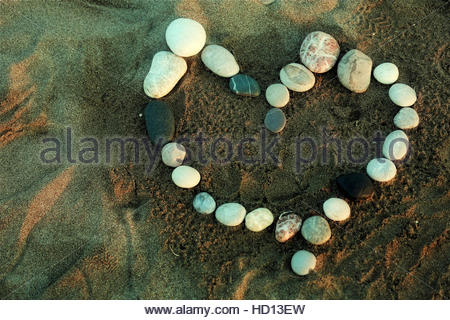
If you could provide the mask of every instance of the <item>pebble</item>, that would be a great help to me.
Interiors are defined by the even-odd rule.
[[[271,108],[267,113],[265,117],[264,123],[266,128],[271,131],[275,133],[277,133],[281,132],[284,128],[286,124],[286,119],[285,115],[283,111],[277,108]]]
[[[206,67],[216,74],[222,77],[231,77],[235,75],[239,72],[239,66],[236,61],[232,53],[225,48],[219,45],[209,45],[204,48],[201,55],[201,58]]]
[[[233,92],[239,95],[247,96],[251,96],[255,97],[260,95],[261,92],[260,87],[257,81],[251,77],[247,75],[241,74],[239,74],[232,77],[229,82],[229,86],[232,91]]]
[[[351,210],[350,207],[346,201],[342,199],[338,198],[330,198],[323,203],[323,210],[326,216],[330,219],[334,221],[343,221],[349,218]]]
[[[146,95],[152,98],[160,98],[168,94],[175,86],[187,71],[187,65],[184,59],[168,51],[160,51],[154,55],[150,69],[144,81],[143,87]]]
[[[248,213],[245,218],[245,226],[251,231],[255,232],[259,232],[263,230],[269,226],[273,223],[274,219],[273,215],[271,211],[265,208],[258,208]]]
[[[181,57],[189,57],[195,55],[201,51],[205,44],[206,40],[206,32],[202,25],[196,21],[186,18],[178,18],[170,23],[166,30],[165,36],[167,44],[172,52]]]
[[[144,116],[147,132],[151,141],[155,144],[159,143],[163,144],[173,139],[174,134],[175,130],[175,122],[173,114],[170,108],[166,104],[161,101],[156,101],[156,100],[148,103],[144,111]]]
[[[331,236],[331,231],[328,223],[323,217],[319,216],[312,216],[305,220],[301,229],[301,233],[305,239],[313,244],[319,245],[324,243],[328,241]]]
[[[225,203],[217,208],[215,215],[217,220],[221,223],[227,226],[236,226],[240,224],[244,221],[246,213],[246,209],[242,205],[238,203]]]
[[[289,96],[289,92],[286,86],[282,84],[278,83],[274,84],[271,84],[266,90],[266,94],[265,92],[266,99],[271,106],[279,108],[283,107],[288,103],[290,98]]]
[[[178,187],[183,188],[192,188],[199,184],[201,178],[199,173],[196,169],[189,166],[182,165],[174,169],[172,173],[172,179],[173,181]]]
[[[269,5],[276,1],[277,0],[260,0],[260,2],[264,5]]]
[[[310,252],[305,250],[301,250],[296,252],[293,256],[291,260],[291,267],[293,271],[297,274],[302,276],[305,275],[309,274],[311,271],[315,269],[316,263],[316,257]]]
[[[369,197],[373,195],[374,191],[373,183],[367,175],[362,173],[349,173],[351,174],[340,175],[336,180],[338,186],[343,193],[347,196],[353,199],[364,199]]]
[[[283,243],[287,241],[293,237],[299,231],[301,226],[302,220],[297,214],[291,213],[282,213],[279,218],[276,225],[275,230],[275,237],[277,241]]]
[[[391,180],[395,177],[397,170],[394,163],[392,161],[385,158],[376,158],[371,160],[368,164],[366,169],[367,173],[373,180],[381,182],[386,182]]]
[[[419,123],[419,117],[417,113],[414,109],[408,107],[404,107],[396,114],[394,118],[394,125],[401,129],[411,129],[417,127]]]
[[[280,72],[280,80],[285,86],[291,90],[298,92],[304,92],[310,90],[314,86],[315,82],[315,78],[313,73],[304,66],[300,64],[296,63],[290,63],[282,68]]]
[[[193,205],[195,210],[200,213],[203,214],[210,214],[214,211],[216,207],[216,203],[214,199],[209,193],[205,192],[201,192],[196,195],[193,201]]]
[[[399,76],[399,70],[398,68],[395,64],[387,62],[379,65],[374,69],[373,74],[374,78],[379,82],[383,84],[392,84],[396,82]]]
[[[330,70],[335,64],[340,52],[340,48],[338,43],[334,37],[322,31],[316,31],[307,35],[302,44],[300,50],[300,55],[301,61],[310,71],[317,73],[324,73]]]
[[[397,84],[392,85],[389,90],[389,96],[393,103],[394,103],[399,106],[404,107],[409,107],[413,105],[416,101],[417,100],[417,96],[415,90],[409,86],[405,84],[399,83],[395,83]]]
[[[405,157],[408,152],[409,146],[409,140],[406,134],[401,130],[395,130],[389,134],[386,138],[384,142],[382,151],[384,156],[388,159],[393,160],[401,160]]]
[[[172,167],[176,167],[180,166],[183,162],[185,158],[186,154],[186,150],[184,146],[180,144],[173,142],[166,144],[162,149],[161,154],[163,163],[168,166]]]
[[[366,55],[362,52],[356,49],[352,49],[344,55],[338,64],[337,72],[339,80],[343,86],[352,91],[352,92],[361,93],[365,92],[368,88],[370,84],[371,76],[372,62],[371,58]]]

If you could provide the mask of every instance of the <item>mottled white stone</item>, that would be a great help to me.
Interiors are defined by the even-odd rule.
[[[409,147],[409,140],[406,134],[401,130],[395,130],[389,134],[386,138],[384,142],[382,151],[384,156],[388,159],[393,160],[399,160],[403,159],[406,155],[408,151]]]
[[[216,219],[221,223],[227,226],[236,226],[240,224],[244,221],[246,213],[246,209],[242,205],[238,203],[225,203],[217,208],[215,215]]]
[[[401,129],[411,129],[417,127],[419,124],[419,117],[417,113],[414,109],[407,107],[403,107],[405,108],[401,108],[394,118],[394,125]]]
[[[281,214],[277,222],[275,229],[275,236],[276,240],[282,243],[287,241],[293,237],[300,229],[301,224],[302,220],[299,216],[293,213],[286,212]]]
[[[323,217],[319,216],[312,216],[305,220],[302,227],[301,232],[302,236],[308,241],[314,244],[318,245],[322,244],[326,242],[330,239],[331,235],[331,230],[327,221]]]
[[[184,59],[168,51],[160,51],[154,55],[150,69],[144,81],[143,87],[146,95],[152,98],[160,98],[168,94],[175,86],[187,71],[187,65]]]
[[[387,62],[379,65],[374,69],[373,74],[375,79],[379,82],[383,84],[392,84],[396,82],[399,76],[399,70],[398,68],[395,64]]]
[[[357,93],[361,93],[365,92],[368,88],[370,84],[372,64],[371,58],[366,55],[362,52],[356,49],[352,49],[344,55],[338,64],[337,72],[339,80],[343,86],[352,91]]]
[[[304,66],[300,64],[296,63],[290,63],[282,68],[280,72],[280,80],[285,86],[291,90],[298,92],[304,92],[310,90],[314,86],[315,82],[315,78],[313,73]]]
[[[206,33],[202,25],[196,21],[186,18],[178,18],[170,23],[166,30],[166,41],[172,52],[181,57],[190,57],[200,52],[204,46],[206,41]]]
[[[389,90],[389,96],[392,101],[393,102],[397,105],[403,107],[409,107],[413,105],[416,101],[417,100],[417,96],[415,90],[409,86],[405,84],[401,83],[397,83],[393,85],[392,85]]]
[[[274,84],[271,84],[266,90],[265,95],[266,99],[271,106],[279,108],[283,107],[288,103],[290,98],[289,96],[289,92],[286,86],[282,84],[278,83]]]
[[[223,47],[218,45],[209,45],[204,48],[201,55],[201,58],[206,67],[216,74],[222,77],[231,77],[235,75],[239,72],[239,66],[237,63],[233,54]]]
[[[256,232],[262,231],[273,223],[274,219],[273,215],[270,210],[269,210],[265,208],[258,208],[248,213],[245,218],[245,224],[247,228],[251,231]]]
[[[370,161],[367,166],[366,171],[367,173],[373,180],[381,182],[386,182],[391,180],[395,177],[397,170],[394,163],[390,160],[385,158],[375,158]]]
[[[196,169],[189,166],[183,166],[183,165],[176,168],[172,171],[172,179],[175,184],[179,187],[184,188],[192,188],[196,186],[200,181],[200,174]]]
[[[203,214],[210,214],[214,211],[216,207],[216,203],[214,199],[209,193],[205,192],[201,192],[196,195],[193,201],[193,205],[195,210],[200,213]]]
[[[351,210],[349,205],[345,200],[338,198],[330,198],[323,203],[323,209],[326,216],[330,219],[334,221],[343,221],[349,218],[350,216]]]
[[[186,150],[184,146],[175,142],[173,142],[166,144],[162,149],[161,154],[163,163],[168,166],[173,167],[177,167],[181,165],[186,155]]]
[[[324,73],[330,70],[335,64],[340,52],[340,48],[338,43],[334,37],[322,31],[316,31],[307,35],[302,44],[300,50],[300,55],[301,61],[310,71],[317,73]]]
[[[316,257],[310,252],[305,250],[301,250],[296,252],[293,256],[291,260],[291,267],[293,271],[297,274],[302,276],[305,275],[309,274],[315,268],[316,264]]]

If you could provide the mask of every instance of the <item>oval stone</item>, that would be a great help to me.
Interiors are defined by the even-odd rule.
[[[196,169],[189,166],[180,166],[176,168],[175,168],[172,173],[172,179],[173,181],[178,187],[183,188],[192,188],[199,184],[201,178],[199,173]]]
[[[313,73],[304,66],[300,64],[296,63],[290,63],[282,68],[280,72],[280,80],[285,86],[291,90],[298,92],[304,92],[310,90],[314,86],[315,82],[315,78]]]
[[[162,149],[161,154],[163,163],[168,166],[173,167],[177,167],[181,165],[186,155],[186,150],[184,146],[180,144],[173,142],[165,145]]]
[[[168,51],[160,51],[154,55],[149,72],[144,81],[143,87],[146,95],[152,98],[160,98],[168,94],[175,86],[187,71],[187,65],[184,59]]]
[[[231,77],[235,75],[239,72],[239,66],[236,61],[234,55],[225,48],[221,46],[217,45],[209,45],[204,48],[201,55],[201,58],[206,67],[216,74],[222,77]]]
[[[147,132],[151,141],[155,144],[163,144],[168,141],[172,140],[175,130],[175,122],[173,114],[170,108],[166,104],[161,101],[150,101],[147,105],[144,111],[144,116]]]
[[[327,221],[323,217],[319,216],[312,216],[304,221],[301,231],[302,236],[308,241],[313,244],[319,245],[325,243],[330,239],[331,235],[331,230]]]
[[[265,92],[266,99],[271,106],[279,108],[284,107],[289,101],[289,92],[286,86],[282,84],[278,83],[274,84],[271,84],[266,90],[266,94]]]
[[[225,203],[217,208],[215,215],[216,219],[221,223],[227,226],[236,226],[240,224],[244,221],[246,213],[246,209],[242,205],[238,203]]]
[[[330,198],[323,203],[323,210],[326,216],[330,219],[334,221],[343,221],[349,218],[351,210],[350,207],[346,201],[342,199],[338,198]]]
[[[251,231],[255,232],[259,232],[263,230],[272,224],[274,220],[273,213],[272,215],[271,211],[265,208],[258,208],[248,213],[245,218],[245,226]]]
[[[352,49],[344,55],[338,64],[337,72],[339,80],[343,86],[352,91],[352,92],[361,93],[365,92],[368,88],[370,84],[372,64],[372,59],[366,55],[362,52],[356,49]]]
[[[181,57],[190,57],[200,52],[204,46],[206,41],[206,33],[202,25],[196,21],[186,18],[178,18],[170,23],[166,30],[165,36],[167,44],[172,52]]]
[[[340,190],[347,196],[353,199],[364,199],[369,197],[373,195],[374,191],[373,183],[367,175],[362,173],[352,173],[348,174],[345,174],[338,177],[336,181]]]
[[[385,158],[376,158],[371,160],[368,164],[366,169],[367,173],[373,180],[381,182],[386,182],[391,180],[395,177],[397,170],[394,163],[392,161]]]
[[[311,252],[304,250],[300,250],[295,253],[291,259],[291,267],[293,271],[297,274],[302,276],[305,275],[309,274],[311,271],[315,269],[316,263],[316,257]]]
[[[271,108],[267,113],[265,117],[264,123],[266,128],[271,131],[275,133],[277,133],[281,132],[284,128],[286,124],[286,119],[285,115],[283,111],[277,108]]]
[[[375,79],[379,82],[383,84],[392,84],[397,81],[397,80],[399,76],[399,72],[398,68],[395,64],[387,62],[379,65],[374,69],[373,74]]]
[[[393,160],[399,160],[403,159],[406,155],[408,151],[409,147],[409,140],[406,134],[401,130],[395,130],[389,134],[386,138],[384,142],[382,151],[384,156],[388,159]]]
[[[200,213],[203,214],[210,214],[214,211],[216,207],[216,203],[214,199],[209,193],[205,192],[201,192],[196,195],[193,201],[193,205],[195,210]]]
[[[322,31],[315,31],[307,35],[302,44],[300,50],[300,58],[302,63],[310,70],[316,73],[324,73],[330,70],[335,64],[340,52],[340,48],[338,43],[334,37]]]
[[[275,230],[275,239],[279,242],[283,243],[287,241],[293,237],[300,229],[301,224],[302,220],[297,214],[291,213],[282,213],[279,218],[276,225]]]
[[[239,74],[232,77],[229,82],[229,86],[232,92],[239,95],[247,96],[251,96],[255,97],[260,95],[261,90],[259,85],[257,81],[251,77],[247,75],[241,74]]]
[[[394,118],[394,125],[401,129],[411,129],[417,127],[419,123],[419,117],[417,113],[414,109],[408,107],[404,107],[396,114]]]
[[[389,96],[392,101],[393,102],[397,105],[403,107],[407,107],[411,106],[416,102],[417,98],[417,96],[415,90],[409,86],[405,84],[399,83],[395,83],[397,84],[392,85],[389,90]]]

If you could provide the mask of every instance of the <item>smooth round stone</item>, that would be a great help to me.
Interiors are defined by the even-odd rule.
[[[215,215],[216,219],[221,223],[227,226],[236,226],[240,224],[244,221],[246,213],[246,209],[242,205],[238,203],[225,203],[217,208]]]
[[[298,92],[304,92],[310,90],[314,86],[315,82],[315,78],[313,73],[304,66],[300,64],[296,63],[290,63],[282,68],[280,72],[280,80],[285,86],[291,90]]]
[[[271,106],[279,108],[284,107],[289,101],[289,92],[286,86],[282,84],[276,83],[278,84],[271,84],[266,90],[266,94],[265,92],[266,99]]]
[[[177,167],[181,165],[186,155],[186,150],[184,146],[180,144],[173,142],[165,145],[162,149],[161,154],[163,163],[168,166],[173,167]]]
[[[206,41],[206,32],[201,24],[191,19],[185,18],[178,18],[170,23],[166,30],[166,41],[172,52],[181,57],[190,57],[200,52],[204,46]]]
[[[330,219],[334,221],[343,221],[349,218],[351,210],[350,207],[346,201],[342,199],[338,198],[330,198],[323,203],[323,209],[326,216]]]
[[[260,2],[264,5],[269,5],[276,1],[277,0],[260,0]]]
[[[229,86],[232,92],[239,95],[247,96],[251,96],[255,97],[260,95],[261,92],[260,87],[257,81],[251,77],[247,75],[241,74],[239,74],[232,77],[229,82]]]
[[[155,144],[163,144],[173,139],[174,134],[175,130],[175,122],[173,114],[170,108],[166,104],[161,101],[156,101],[156,100],[148,103],[144,111],[144,116],[147,132],[151,141]]]
[[[168,94],[175,86],[187,71],[187,65],[184,59],[168,51],[160,51],[154,55],[150,69],[144,81],[143,87],[146,95],[152,98],[160,98]]]
[[[340,190],[347,196],[353,199],[364,199],[369,197],[373,195],[374,191],[373,183],[367,175],[362,173],[352,173],[348,174],[345,174],[338,177],[336,181]]]
[[[373,74],[375,79],[379,82],[383,84],[392,84],[397,81],[397,80],[399,76],[399,72],[398,68],[395,64],[387,62],[379,65],[374,69]]]
[[[327,221],[323,217],[319,216],[312,216],[304,221],[301,231],[302,236],[308,241],[314,244],[318,245],[322,244],[326,242],[330,239],[331,235],[331,230]]]
[[[286,124],[286,119],[285,115],[283,111],[277,108],[271,108],[267,113],[265,117],[264,123],[266,128],[271,131],[275,133],[278,133],[282,131]]]
[[[272,224],[274,220],[273,213],[272,215],[271,211],[265,208],[258,208],[248,213],[245,218],[245,226],[251,231],[255,232],[259,232],[263,230]]]
[[[370,84],[372,67],[372,62],[371,58],[366,55],[362,52],[356,49],[352,49],[344,55],[338,64],[337,72],[339,80],[343,86],[352,91],[352,92],[361,93],[365,92],[368,88]]]
[[[206,67],[216,74],[222,77],[231,77],[235,75],[239,72],[239,66],[236,61],[234,55],[225,48],[221,46],[217,45],[209,45],[204,48],[201,55],[201,58]]]
[[[291,260],[291,267],[293,271],[297,274],[302,276],[305,275],[309,274],[315,268],[316,264],[316,257],[310,252],[305,250],[301,250],[296,252],[293,256]]]
[[[208,193],[206,192],[202,192],[198,194],[194,197],[193,203],[194,209],[198,212],[202,214],[210,214],[214,211],[216,207],[216,203],[212,196]]]
[[[334,37],[322,31],[316,31],[307,35],[302,44],[300,50],[300,58],[302,63],[311,71],[317,73],[324,73],[330,70],[335,64],[340,52],[340,48],[338,43]]]
[[[196,169],[189,166],[180,166],[176,168],[175,168],[172,173],[172,179],[173,181],[178,187],[183,188],[192,188],[196,186],[200,181],[200,174]]]
[[[406,134],[401,130],[395,130],[389,134],[386,138],[384,142],[382,151],[384,156],[388,159],[393,160],[399,160],[403,159],[406,155],[408,151],[409,145],[409,140]]]
[[[275,237],[277,241],[283,243],[287,241],[297,234],[300,229],[301,224],[302,220],[299,216],[293,213],[282,213],[279,218],[276,225],[275,230]]]
[[[395,176],[397,171],[395,165],[392,161],[385,158],[376,158],[371,160],[368,164],[366,169],[367,173],[373,180],[381,182],[386,182],[392,180]]]
[[[404,107],[396,114],[394,118],[394,125],[401,129],[411,129],[417,127],[419,123],[419,117],[417,113],[414,109],[408,107]]]
[[[413,105],[416,101],[417,100],[417,96],[415,90],[409,86],[405,84],[399,83],[395,83],[397,84],[392,85],[389,90],[389,96],[392,101],[393,102],[397,105],[403,107],[409,107]]]

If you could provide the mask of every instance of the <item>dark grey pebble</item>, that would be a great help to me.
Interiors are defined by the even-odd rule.
[[[286,122],[286,119],[285,115],[281,109],[277,108],[271,108],[267,113],[264,122],[266,128],[271,131],[275,133],[282,131],[285,126]]]
[[[144,111],[144,115],[147,132],[151,141],[155,144],[159,143],[164,144],[169,141],[173,139],[174,134],[175,130],[175,122],[173,114],[170,108],[166,104],[161,101],[150,101]]]
[[[239,95],[248,96],[253,96],[255,97],[260,95],[261,91],[260,87],[257,81],[251,77],[247,75],[241,74],[239,74],[232,77],[229,82],[229,86],[232,91],[233,92]]]
[[[362,199],[370,197],[374,193],[374,189],[373,184],[370,178],[366,174],[360,173],[349,173],[351,174],[340,175],[336,180],[338,186],[343,193],[347,196],[353,199]]]

